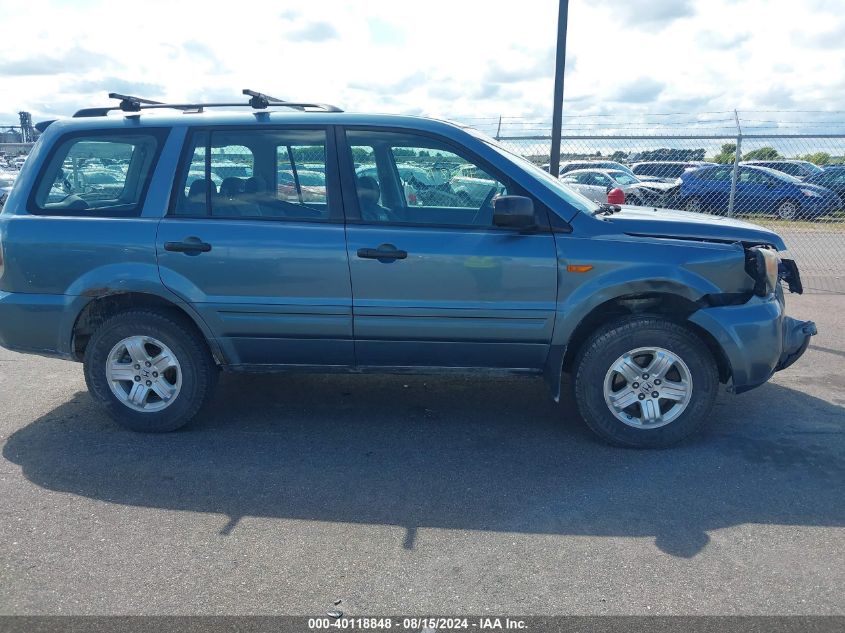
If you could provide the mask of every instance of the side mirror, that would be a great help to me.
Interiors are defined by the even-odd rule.
[[[493,201],[493,224],[496,226],[509,228],[524,229],[536,226],[536,221],[533,203],[532,199],[524,196],[512,195],[498,196]]]

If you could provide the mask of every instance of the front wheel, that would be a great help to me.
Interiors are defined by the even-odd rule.
[[[139,310],[119,313],[106,320],[94,333],[86,349],[84,360],[84,374],[90,393],[120,425],[135,431],[148,432],[166,432],[176,430],[189,422],[212,395],[217,376],[217,370],[206,343],[193,327],[175,314],[156,311]]]
[[[578,409],[590,428],[606,441],[617,445],[642,448],[660,448],[679,442],[693,433],[706,421],[718,391],[718,371],[712,353],[695,334],[676,323],[657,317],[628,317],[600,328],[586,341],[576,359],[574,388]]]

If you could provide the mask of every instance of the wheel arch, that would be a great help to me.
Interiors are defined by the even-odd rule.
[[[597,305],[587,312],[574,328],[570,335],[562,361],[562,371],[570,372],[581,349],[593,332],[613,321],[630,316],[650,316],[663,318],[684,327],[699,338],[709,349],[717,365],[721,383],[727,382],[731,375],[731,366],[726,354],[716,339],[705,329],[688,319],[702,307],[701,302],[671,292],[640,292],[615,297]]]
[[[73,359],[80,362],[83,358],[86,346],[96,328],[112,315],[129,310],[150,309],[166,312],[176,316],[200,334],[207,343],[217,365],[225,364],[225,359],[211,332],[199,316],[186,304],[172,300],[150,292],[121,291],[117,292],[107,292],[91,297],[89,292],[88,299],[78,310],[70,332],[69,347]]]

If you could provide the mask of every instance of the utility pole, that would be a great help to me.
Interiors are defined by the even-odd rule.
[[[728,217],[734,217],[735,200],[739,165],[742,154],[742,131],[737,110],[734,111],[737,131],[737,138],[734,163],[732,173],[728,207]]]
[[[562,132],[562,116],[566,47],[566,41],[569,0],[559,0],[558,28],[555,69],[552,131],[550,165],[549,170],[551,174],[557,177],[559,173],[561,136]]]

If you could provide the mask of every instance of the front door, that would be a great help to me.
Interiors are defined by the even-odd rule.
[[[352,334],[351,291],[334,148],[326,129],[277,128],[255,129],[242,128],[196,131],[190,138],[178,175],[169,214],[161,221],[157,238],[157,252],[162,282],[194,306],[208,324],[232,365],[351,366],[354,361]]]
[[[554,320],[557,282],[557,261],[554,242],[545,213],[540,213],[545,228],[530,234],[492,226],[492,199],[499,194],[522,193],[510,180],[482,162],[438,139],[406,132],[347,129],[341,159],[347,215],[347,243],[352,284],[357,365],[368,367],[479,367],[541,370],[548,354]]]

